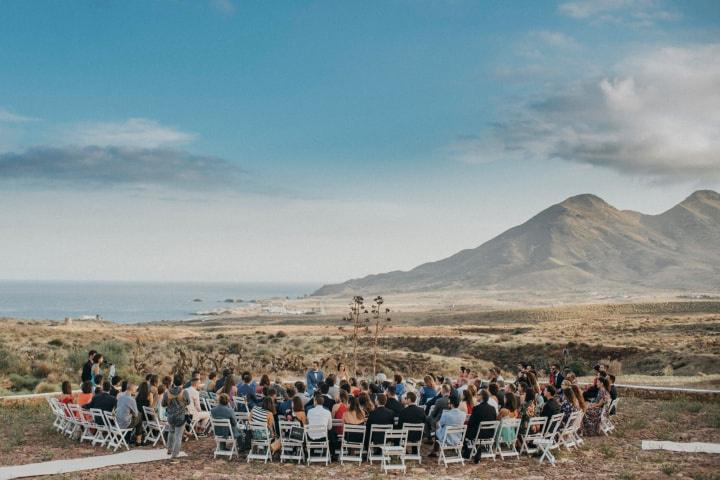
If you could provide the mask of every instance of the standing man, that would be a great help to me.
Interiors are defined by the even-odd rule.
[[[307,390],[308,396],[312,397],[316,389],[320,383],[324,381],[324,376],[323,372],[319,368],[319,362],[315,361],[312,364],[312,368],[307,372],[306,377]]]
[[[97,352],[94,350],[90,350],[88,353],[88,358],[87,362],[83,366],[81,376],[81,383],[87,382],[91,381],[92,377],[91,371],[92,373],[93,359]]]

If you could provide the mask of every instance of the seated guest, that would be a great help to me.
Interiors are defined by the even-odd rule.
[[[272,438],[275,436],[275,423],[274,419],[275,409],[275,405],[270,397],[264,397],[262,403],[254,406],[251,411],[250,420],[251,425],[260,426],[266,426]]]
[[[210,414],[213,419],[229,419],[232,430],[232,434],[235,439],[241,439],[242,434],[237,424],[233,409],[229,405],[229,397],[225,394],[220,394],[218,397],[218,404],[212,408]],[[226,437],[230,436],[231,432],[228,432],[226,428],[221,427],[215,430],[214,434],[219,437]]]
[[[481,422],[497,420],[497,413],[494,406],[489,403],[490,396],[487,389],[481,389],[479,393],[480,402],[474,407],[469,419],[466,435],[466,439],[474,440],[478,433],[479,427]],[[478,438],[485,439],[492,437],[492,432],[481,431]],[[464,447],[464,456],[468,459],[471,449]],[[477,464],[480,460],[480,450],[472,460]]]
[[[529,419],[535,416],[536,408],[534,396],[528,384],[522,381],[517,384],[518,393],[519,415],[521,419],[521,424],[520,431],[525,433]]]
[[[270,379],[268,375],[264,373],[261,377],[259,384],[255,387],[255,393],[258,395],[265,395],[265,391],[270,388]]]
[[[217,378],[217,372],[212,371],[214,372],[210,372],[203,388],[204,391],[209,392],[215,392],[216,390],[215,386]]]
[[[490,383],[488,386],[488,392],[490,396],[488,403],[496,408],[496,412],[499,412],[501,403],[498,396],[499,392],[499,389],[496,383]]]
[[[339,390],[339,401],[335,403],[331,411],[333,419],[339,420],[343,420],[345,414],[348,408],[349,397],[348,393],[344,390]],[[342,435],[342,428],[337,426],[336,431],[338,435]]]
[[[415,393],[410,391],[406,393],[403,399],[404,408],[398,413],[398,428],[402,429],[405,424],[421,424],[425,427],[423,433],[412,432],[407,439],[408,442],[417,442],[421,440],[424,432],[426,434],[426,417],[424,409],[416,404],[417,397]],[[417,453],[414,446],[413,449],[413,454]]]
[[[395,389],[397,397],[402,398],[403,398],[403,396],[406,392],[406,386],[404,382],[403,383],[403,378],[401,374],[397,373],[394,376]]]
[[[197,429],[202,433],[205,433],[209,424],[210,414],[209,412],[203,410],[201,405],[199,388],[201,384],[201,380],[199,376],[195,376],[190,380],[190,385],[186,390],[190,400],[188,407],[188,412],[196,422]]]
[[[116,376],[112,377],[111,380],[111,389],[109,393],[113,396],[116,397],[121,393],[121,387],[122,379],[121,377],[116,375]]]
[[[328,398],[323,395],[316,393],[314,397],[314,407],[309,410],[307,414],[307,426],[321,425],[326,429],[329,442],[331,456],[335,456],[335,447],[337,444],[337,437],[332,428],[332,416],[329,410],[324,407],[324,401]],[[308,434],[309,438],[314,440],[320,438],[316,436]]]
[[[135,445],[141,445],[143,432],[142,421],[134,395],[136,392],[136,385],[130,382],[127,387],[126,393],[117,397],[117,401],[115,413],[118,426],[123,429],[130,428],[134,429]]]
[[[475,401],[472,388],[469,387],[462,390],[462,400],[459,409],[465,413],[466,415],[470,415],[475,405]]]
[[[288,387],[286,390],[286,397],[283,401],[279,403],[277,408],[278,414],[282,416],[286,416],[292,413],[292,408],[293,397],[295,396],[296,392],[294,387]]]
[[[89,410],[95,408],[103,411],[112,412],[115,408],[117,403],[116,398],[107,393],[106,389],[109,390],[111,386],[109,382],[104,382],[104,386],[97,386],[95,394],[90,402],[83,406],[84,409]],[[103,419],[96,418],[95,421],[99,424],[104,424]]]
[[[255,394],[255,387],[252,383],[252,376],[248,372],[244,373],[242,378],[243,382],[238,388],[237,391],[238,396],[244,397],[248,404],[248,408],[252,410],[253,407],[258,404],[258,400]]]
[[[440,418],[449,405],[449,399],[451,391],[450,385],[445,383],[441,385],[440,393],[433,403],[434,403],[434,407],[427,417],[429,429],[432,432],[436,430]],[[426,412],[428,409],[426,406]]]
[[[545,402],[542,407],[541,416],[546,417],[549,421],[552,416],[561,413],[560,405],[555,397],[556,393],[556,388],[552,385],[548,384],[544,390],[544,394]]]
[[[396,389],[395,385],[389,385],[385,392],[387,397],[386,406],[388,409],[392,410],[395,416],[398,416],[403,409],[402,404],[397,400],[396,395]]]
[[[72,389],[71,385],[69,381],[63,381],[61,385],[61,389],[62,393],[61,397],[59,398],[59,402],[65,404],[72,404],[73,402]]]
[[[426,375],[423,380],[424,380],[424,384],[420,392],[420,405],[426,405],[430,400],[435,398],[438,393],[435,387],[434,379],[430,375]]]
[[[360,387],[358,385],[357,380],[354,376],[349,379],[350,389],[350,394],[357,398],[359,395],[361,391]]]
[[[158,414],[158,418],[163,421],[167,419],[167,409],[163,406],[161,401],[158,401],[156,406],[154,407]],[[158,396],[161,400],[168,388],[163,384],[158,385]]]
[[[340,389],[336,382],[336,378],[335,374],[331,374],[324,380],[328,387],[328,395],[333,401],[337,401],[339,394]]]
[[[359,404],[363,410],[367,419],[368,415],[375,409],[375,405],[367,392],[361,392],[358,398]]]
[[[135,396],[136,405],[138,410],[141,414],[144,420],[148,420],[144,414],[144,407],[152,408],[150,399],[150,395],[149,384],[146,382],[142,382],[137,388],[137,392]]]
[[[307,394],[305,385],[302,381],[298,381],[294,384],[296,392],[295,396],[300,397],[304,405],[305,405],[312,400],[312,397]]]
[[[563,426],[567,422],[569,418],[572,413],[579,410],[579,405],[577,400],[571,387],[568,384],[563,390],[563,401],[561,404],[561,410],[564,415],[563,420]]]
[[[618,398],[617,390],[615,386],[615,382],[616,378],[615,375],[609,374],[608,375],[609,382],[610,384],[610,388],[609,392],[611,400],[613,401]],[[614,411],[609,413],[614,414]]]
[[[234,405],[235,401],[235,397],[238,396],[238,390],[232,377],[233,376],[228,376],[224,381],[221,388],[217,391],[217,395],[224,393],[224,394],[228,395],[229,399],[231,405]],[[250,406],[247,408],[251,408]]]
[[[611,402],[609,390],[610,386],[609,380],[605,377],[601,377],[597,384],[597,389],[598,393],[593,402],[588,405],[583,420],[583,434],[587,436],[595,436],[600,435],[601,431],[600,427],[602,415],[607,409]]]
[[[303,425],[307,425],[307,418],[304,405],[302,399],[298,396],[294,396],[292,399],[292,409],[291,416],[290,420],[297,420]]]
[[[387,399],[386,395],[381,393],[377,398],[377,407],[368,414],[366,425],[366,437],[365,442],[367,447],[370,440],[370,432],[372,425],[387,425],[394,426],[394,419],[395,415],[392,410],[385,407]],[[376,443],[382,443],[384,435],[382,437],[378,436],[372,440]]]
[[[453,444],[460,441],[459,434],[451,434],[446,439],[446,431],[448,427],[463,426],[465,422],[466,415],[459,408],[460,401],[457,395],[449,395],[448,409],[444,409],[437,425],[436,436],[436,441],[433,452],[429,455],[433,457],[437,456],[437,452],[439,449],[440,442],[444,442],[446,444]]]
[[[226,379],[232,376],[231,374],[232,374],[231,370],[227,368],[225,368],[222,372],[222,377],[215,382],[214,389],[215,392],[219,392],[222,388]],[[230,400],[230,404],[232,405],[232,400]]]
[[[355,425],[359,425],[364,424],[366,420],[366,416],[364,411],[360,405],[359,400],[353,396],[348,396],[348,406],[342,418],[343,422],[347,424]]]
[[[320,393],[325,397],[324,404],[323,402],[323,407],[332,412],[332,410],[335,404],[335,401],[330,394],[330,387],[327,382],[322,382],[319,386]]]
[[[93,396],[93,387],[91,381],[86,381],[81,384],[81,393],[78,394],[77,403],[78,405],[83,406],[90,402]]]

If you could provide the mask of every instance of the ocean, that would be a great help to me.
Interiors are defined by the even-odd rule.
[[[237,283],[140,282],[0,281],[0,317],[7,317],[42,320],[62,320],[66,317],[76,318],[89,315],[100,315],[103,319],[119,323],[137,323],[164,320],[181,320],[194,318],[193,312],[234,307],[237,303],[225,303],[226,299],[247,301],[263,298],[294,298],[311,293],[322,285],[299,283]]]

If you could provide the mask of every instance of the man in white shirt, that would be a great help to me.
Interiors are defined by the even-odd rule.
[[[328,437],[331,455],[335,456],[335,447],[337,443],[337,437],[332,427],[332,413],[323,406],[325,399],[325,397],[318,392],[314,397],[314,407],[307,412],[307,416],[308,426],[321,425],[325,427]],[[313,440],[319,438],[319,437],[308,432],[308,436]]]
[[[199,376],[192,378],[190,387],[185,390],[188,394],[190,401],[188,405],[188,412],[197,422],[197,427],[199,431],[203,433],[206,432],[209,422],[211,412],[203,411],[201,407],[199,390],[201,381]]]

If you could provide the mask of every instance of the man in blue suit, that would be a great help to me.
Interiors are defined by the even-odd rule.
[[[323,372],[319,370],[319,362],[315,361],[312,364],[312,368],[307,372],[306,376],[307,392],[309,396],[312,396],[320,383],[324,381],[324,376]]]

